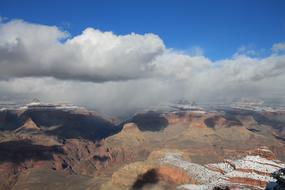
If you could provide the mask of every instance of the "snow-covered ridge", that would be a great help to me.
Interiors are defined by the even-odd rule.
[[[81,107],[66,103],[61,103],[57,104],[47,103],[40,102],[39,100],[35,100],[23,106],[3,107],[0,110],[0,111],[9,110],[18,110],[22,111],[27,110],[61,110],[65,111],[76,110],[82,110],[87,111],[87,109],[83,107]]]
[[[275,112],[279,110],[269,105],[266,105],[264,101],[260,100],[247,100],[243,99],[243,100],[237,102],[233,102],[230,106],[232,108],[246,110],[261,112],[265,111],[268,112]]]
[[[264,158],[258,155],[248,155],[240,159],[234,160],[225,160],[224,162],[218,163],[209,164],[204,166],[198,164],[192,163],[182,159],[180,155],[176,154],[167,154],[166,156],[160,159],[160,163],[165,163],[181,168],[186,171],[191,177],[201,184],[187,184],[180,186],[181,188],[195,190],[207,190],[212,189],[217,186],[226,186],[233,187],[230,189],[247,189],[250,187],[249,189],[264,189],[265,185],[270,181],[276,181],[269,175],[275,171],[285,167],[284,163],[282,163],[278,160],[272,160]],[[271,150],[265,149],[264,148],[264,153]],[[259,151],[263,149],[258,149]]]
[[[223,175],[218,172],[214,171],[212,171],[201,165],[189,162],[182,159],[181,160],[181,156],[177,154],[169,154],[159,160],[163,163],[166,163],[183,169],[187,171],[188,174],[192,177],[196,179],[202,183],[210,183],[214,182],[218,180],[223,180],[225,179]]]

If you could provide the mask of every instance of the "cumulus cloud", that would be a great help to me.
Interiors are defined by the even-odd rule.
[[[216,61],[212,61],[201,53],[189,53],[167,48],[160,37],[154,34],[139,34],[117,35],[111,32],[105,32],[92,28],[87,28],[79,35],[73,36],[57,27],[30,23],[20,20],[14,20],[0,23],[0,100],[28,101],[34,97],[53,102],[69,102],[95,108],[101,112],[120,115],[144,107],[153,106],[182,98],[204,102],[224,102],[245,97],[268,99],[284,101],[285,87],[285,55],[281,52],[284,44],[280,43],[272,45],[272,55],[261,58],[248,53],[248,48],[241,48],[230,58]]]
[[[56,27],[28,23],[18,20],[0,24],[0,66],[1,68],[0,75],[7,77],[39,77],[46,76],[61,79],[68,79],[98,82],[124,80],[148,77],[152,74],[152,68],[151,61],[157,56],[162,53],[164,49],[164,45],[161,39],[157,36],[153,34],[137,35],[139,34],[132,34],[121,36],[115,35],[111,32],[104,32],[91,28],[87,28],[80,35],[68,38],[68,33],[60,30]]]

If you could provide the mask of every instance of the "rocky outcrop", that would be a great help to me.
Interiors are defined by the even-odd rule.
[[[161,161],[184,169],[190,175],[202,185],[190,184],[181,186],[182,188],[189,189],[193,189],[197,188],[204,189],[210,189],[216,186],[221,185],[227,186],[231,189],[236,189],[236,188],[242,189],[248,187],[252,189],[265,188],[266,184],[273,179],[270,175],[273,172],[285,166],[277,160],[273,160],[265,158],[264,159],[264,155],[272,155],[274,154],[264,147],[251,152],[258,153],[259,151],[260,155],[248,155],[242,158],[235,160],[226,160],[223,162],[214,164],[210,164],[203,166],[193,163],[188,162],[182,159],[177,155],[168,155],[164,157]],[[237,187],[237,183],[239,186]]]
[[[33,121],[31,118],[28,118],[26,122],[21,127],[16,129],[15,132],[19,133],[20,132],[26,132],[33,131],[37,131],[41,130]]]
[[[142,144],[146,140],[143,134],[135,123],[126,123],[120,132],[110,137],[105,140],[105,144],[111,146],[109,147],[113,147],[113,145],[127,147],[134,146],[138,146]]]
[[[266,147],[261,147],[247,152],[248,155],[254,155],[259,156],[268,160],[275,160],[277,159],[274,153],[265,146]]]
[[[44,134],[56,136],[63,139],[66,138],[82,138],[87,139],[93,141],[102,139],[114,134],[118,132],[119,127],[115,126],[111,121],[91,111],[78,109],[55,109],[57,108],[49,109],[23,109],[19,108],[14,110],[8,110],[0,111],[0,131],[14,131],[18,132],[22,131],[26,131],[37,128],[40,128]]]
[[[31,178],[32,175],[21,175],[30,170],[34,174],[34,169],[58,172],[67,176],[73,175],[86,176],[96,179],[96,189],[124,189],[128,188],[141,189],[157,188],[164,189],[174,189],[178,187],[186,189],[198,188],[203,189],[224,188],[239,189],[243,188],[254,189],[262,189],[271,178],[270,173],[283,167],[283,163],[276,160],[284,158],[285,152],[283,141],[273,136],[271,126],[262,126],[252,117],[239,124],[238,120],[243,120],[243,116],[217,112],[195,112],[191,111],[159,112],[148,112],[137,114],[131,119],[118,126],[94,113],[88,111],[64,109],[36,109],[17,111],[6,110],[0,113],[0,189],[8,189],[16,183],[19,176]],[[270,150],[266,147],[256,148],[267,144]],[[24,185],[25,180],[20,183]]]
[[[224,160],[223,162],[203,165],[192,163],[189,154],[179,150],[165,149],[154,151],[150,154],[147,160],[128,164],[113,173],[112,178],[109,182],[104,184],[100,189],[115,189],[119,190],[124,189],[142,189],[161,188],[165,185],[174,189],[178,187],[182,189],[197,189],[201,190],[218,189],[249,189],[256,190],[265,188],[268,182],[274,180],[271,176],[272,172],[281,168],[285,165],[278,160],[272,159],[274,155],[267,147],[263,147],[250,151],[244,152],[246,155],[240,158],[231,160]]]
[[[5,179],[6,186],[13,186],[18,175],[29,169],[37,168],[40,169],[46,168],[45,169],[57,171],[61,171],[69,175],[72,174],[90,176],[94,176],[95,173],[107,167],[112,161],[112,155],[105,148],[98,143],[91,142],[87,140],[79,139],[68,139],[63,142],[63,144],[49,145],[51,144],[45,145],[42,141],[37,143],[30,140],[24,140],[17,139],[10,141],[0,142],[0,181]]]
[[[191,182],[194,183],[186,172],[178,168],[171,166],[163,165],[165,166],[157,166],[159,167],[152,166],[148,166],[150,167],[147,171],[143,172],[144,171],[139,171],[139,175],[135,176],[134,181],[129,181],[131,186],[124,186],[127,187],[131,187],[131,189],[140,189],[146,186],[154,188],[155,187],[161,187],[163,183],[165,185],[166,183],[168,187],[174,187],[178,185]],[[118,184],[118,178],[117,180],[113,180],[113,184],[114,183]]]
[[[118,133],[105,139],[102,143],[102,144],[109,153],[111,155],[112,161],[113,162],[121,164],[126,163],[142,160],[146,159],[149,153],[149,148],[147,145],[147,140],[149,140],[145,137],[144,133],[139,130],[138,126],[134,123],[126,123],[122,128],[122,130]]]
[[[184,157],[189,157],[185,153],[181,153],[181,151],[175,150],[171,150],[160,150],[152,152],[146,161],[142,161],[129,164],[121,168],[112,175],[112,180],[102,186],[102,189],[132,189],[155,188],[159,189],[165,186],[168,188],[172,189],[181,184],[190,183],[195,183],[196,181],[191,178],[186,171],[178,167],[158,162],[160,158],[169,153],[180,154]]]
[[[267,184],[266,190],[285,190],[285,168],[282,168],[272,173],[271,176],[277,181],[271,181],[271,182]]]

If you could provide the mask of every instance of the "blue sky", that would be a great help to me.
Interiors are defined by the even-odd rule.
[[[207,0],[209,1],[202,0],[198,1],[190,0],[146,0],[142,1],[130,0],[79,1],[65,0],[57,1],[53,0],[49,1],[28,0],[24,1],[20,0],[0,0],[0,16],[10,19],[16,18],[31,22],[50,25],[56,25],[66,30],[73,35],[79,34],[87,27],[97,28],[104,31],[112,31],[117,34],[127,34],[133,32],[141,34],[150,32],[157,34],[161,37],[168,48],[172,48],[189,51],[196,47],[202,48],[205,55],[213,60],[221,59],[232,56],[240,47],[245,46],[258,51],[264,49],[269,51],[273,43],[285,41],[285,1],[281,0]]]

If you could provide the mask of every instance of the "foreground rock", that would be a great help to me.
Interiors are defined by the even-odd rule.
[[[159,162],[162,157],[169,152],[174,154],[178,154],[182,156],[190,162],[189,156],[178,150],[160,150],[152,152],[146,161],[135,162],[127,165],[121,168],[117,171],[113,173],[111,180],[105,184],[102,185],[101,189],[115,189],[119,190],[128,189],[175,189],[177,185],[188,183],[195,183],[195,180],[192,179],[184,169],[171,165]]]
[[[214,164],[209,164],[202,166],[192,163],[186,162],[180,158],[172,155],[165,158],[161,161],[181,167],[188,171],[188,173],[197,179],[201,183],[198,185],[194,184],[190,184],[182,185],[181,188],[188,189],[210,189],[221,186],[228,187],[231,189],[263,189],[266,187],[267,183],[275,180],[271,177],[271,173],[284,167],[284,163],[282,163],[278,160],[269,159],[274,157],[273,153],[265,147],[256,150],[248,152],[248,155],[239,159],[233,160],[224,160],[223,162]]]
[[[285,190],[285,168],[283,168],[279,170],[272,173],[272,176],[275,180],[276,178],[276,182],[272,182],[268,183],[266,190]]]
[[[102,186],[102,189],[115,189],[119,190],[126,189],[188,189],[192,190],[229,189],[244,189],[253,190],[264,189],[269,182],[274,182],[274,179],[270,176],[271,173],[284,167],[284,163],[274,159],[275,157],[273,153],[265,147],[251,151],[245,152],[245,156],[234,160],[224,160],[223,162],[203,165],[192,163],[188,156],[183,152],[176,150],[172,150],[154,151],[145,162],[137,162],[129,164],[121,168],[112,175],[112,180]]]

